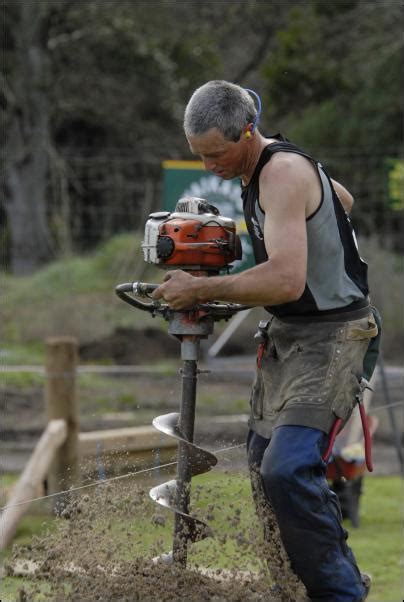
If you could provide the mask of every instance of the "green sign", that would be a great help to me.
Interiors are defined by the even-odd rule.
[[[252,247],[245,223],[242,204],[240,183],[238,179],[224,180],[206,171],[201,161],[184,161],[168,160],[163,162],[164,175],[163,190],[163,210],[173,211],[178,200],[184,197],[191,196],[205,199],[217,207],[222,215],[233,219],[237,227],[237,232],[241,239],[243,251],[243,259],[234,263],[234,271],[242,271],[254,265],[254,260]]]

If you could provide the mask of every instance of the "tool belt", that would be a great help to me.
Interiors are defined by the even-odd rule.
[[[374,309],[371,305],[369,297],[366,297],[355,302],[348,307],[348,309],[326,310],[316,313],[307,313],[299,315],[295,314],[291,315],[276,316],[281,320],[287,323],[294,323],[327,322],[345,322],[355,320],[366,317],[370,311]]]
[[[352,401],[350,403],[348,397],[346,403],[352,407],[357,402],[361,418],[365,441],[366,463],[369,470],[372,471],[371,448],[371,444],[367,418],[365,412],[362,401],[364,390],[369,387],[368,381],[373,373],[377,358],[380,339],[380,317],[376,309],[372,307],[372,312],[366,307],[366,316],[373,313],[374,319],[369,319],[368,328],[365,332],[363,328],[354,325],[350,326],[347,335],[350,341],[358,340],[364,342],[368,339],[368,348],[364,358],[362,372],[357,365],[357,377],[349,372],[346,372],[348,378],[352,378]],[[257,367],[260,373],[263,366],[263,359],[265,355],[266,372],[272,364],[270,370],[276,380],[278,371],[276,366],[278,355],[274,342],[274,337],[269,334],[270,326],[273,318],[260,321],[257,331],[254,338],[258,344],[257,355]],[[324,461],[327,461],[331,455],[336,436],[346,422],[346,416],[342,413],[337,412],[337,418],[329,425],[330,431],[327,449],[324,454]],[[263,380],[262,376],[259,376],[254,384],[256,396],[259,397],[260,391],[262,395]],[[252,404],[252,416],[255,421],[262,419],[259,409],[257,411],[256,404]],[[315,428],[323,428],[323,426],[318,427],[314,424],[302,421],[301,424]],[[265,393],[272,398],[274,392],[272,388],[273,383],[271,381],[271,388]],[[295,372],[292,371],[287,378],[294,379]],[[289,325],[289,335],[293,337],[291,330],[293,326]],[[304,347],[304,340],[300,336],[300,339]],[[280,393],[279,388],[276,390],[275,395]],[[257,428],[261,428],[259,424],[255,423]],[[293,424],[299,424],[299,422],[290,422]],[[322,384],[319,380],[319,388]],[[312,328],[317,328],[314,324]],[[295,348],[299,348],[298,343]],[[354,380],[357,385],[353,385]],[[290,361],[286,359],[287,364]],[[293,382],[293,379],[287,382]],[[337,386],[338,381],[334,384]],[[342,314],[338,315],[342,318]],[[284,420],[284,424],[288,423]]]

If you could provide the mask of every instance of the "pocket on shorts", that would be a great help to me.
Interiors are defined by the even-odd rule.
[[[357,375],[350,371],[349,371],[338,394],[336,396],[332,406],[334,414],[345,421],[349,418],[355,405],[356,405],[357,399],[361,392],[360,383]]]
[[[355,341],[364,340],[368,340],[372,339],[377,336],[378,332],[378,327],[375,320],[373,313],[370,313],[367,318],[364,318],[351,323],[348,326],[346,334],[346,339]]]
[[[256,372],[255,378],[252,387],[250,400],[250,404],[252,417],[256,420],[261,420],[263,417],[263,411],[264,389],[264,384],[261,370],[258,368]]]

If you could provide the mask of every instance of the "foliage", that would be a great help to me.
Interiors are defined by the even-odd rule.
[[[400,96],[400,66],[403,41],[400,35],[402,8],[395,0],[377,0],[371,3],[364,3],[350,0],[332,4],[321,2],[301,3],[291,10],[287,27],[277,32],[275,49],[263,66],[263,72],[266,80],[269,99],[273,101],[272,114],[279,117],[286,114],[286,121],[291,125],[299,123],[301,136],[310,131],[317,147],[335,145],[342,148],[349,146],[369,148],[377,143],[394,150],[401,144],[399,124],[401,115]],[[311,120],[306,125],[306,111],[310,114],[318,110],[320,114],[318,126]]]
[[[394,227],[396,242],[402,238],[403,213],[395,211],[393,225],[387,189],[385,159],[398,157],[400,142],[400,59],[402,48],[400,3],[395,0],[342,0],[336,3],[312,0],[221,2],[174,2],[164,0],[129,2],[125,0],[41,0],[27,15],[24,0],[3,0],[2,7],[5,37],[0,109],[6,140],[3,157],[6,176],[13,167],[21,180],[27,179],[27,167],[31,161],[31,175],[40,173],[34,169],[34,158],[43,153],[43,166],[48,163],[46,181],[46,239],[44,248],[51,258],[92,247],[120,230],[139,229],[148,210],[159,205],[161,161],[168,158],[187,158],[188,152],[181,125],[184,107],[193,90],[208,79],[223,78],[254,88],[265,98],[262,130],[283,129],[291,139],[323,157],[324,151],[334,171],[346,184],[355,186],[354,195],[361,200],[357,216],[365,233],[376,229],[384,234]],[[21,229],[11,226],[17,215],[15,193],[8,184],[0,213],[5,223],[1,230],[3,263],[13,266],[13,241]],[[42,180],[36,193],[26,197],[26,214],[34,224],[45,186]],[[31,77],[27,57],[37,56],[36,77]],[[359,182],[353,181],[350,161],[354,153]],[[18,123],[24,139],[16,146],[14,133]]]
[[[389,163],[391,168],[389,174],[389,196],[391,201],[391,205],[393,209],[398,211],[404,209],[404,160],[393,160]]]
[[[275,48],[263,63],[262,70],[271,118],[287,130],[288,135],[293,141],[309,150],[328,165],[334,177],[341,179],[352,191],[358,202],[355,208],[356,222],[366,235],[379,231],[382,244],[386,245],[387,235],[394,234],[396,249],[402,249],[401,241],[404,224],[404,211],[392,211],[389,194],[386,159],[400,155],[401,139],[402,91],[400,69],[404,41],[401,35],[402,5],[394,0],[377,0],[373,2],[348,1],[331,4],[319,1],[300,3],[290,11],[288,25],[277,32]]]

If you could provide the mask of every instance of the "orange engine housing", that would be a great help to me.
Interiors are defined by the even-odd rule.
[[[156,248],[159,259],[167,266],[202,267],[206,269],[213,268],[220,268],[226,266],[239,257],[238,240],[234,223],[225,227],[214,219],[204,223],[197,219],[185,219],[177,217],[169,220],[160,225]]]
[[[142,246],[145,261],[167,269],[179,268],[189,270],[220,271],[237,259],[241,259],[242,254],[241,243],[236,231],[235,222],[231,219],[220,215],[216,208],[207,204],[206,200],[190,198],[184,200],[187,209],[191,206],[194,211],[159,212],[150,214],[145,226],[145,234]],[[178,205],[183,207],[180,200]]]

